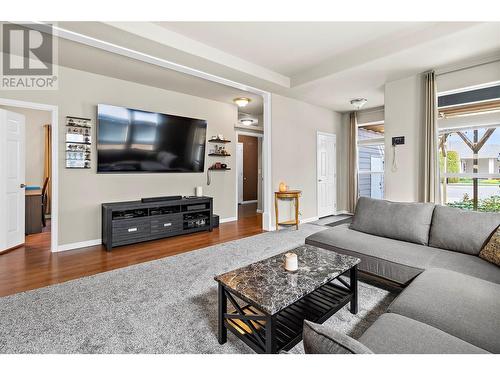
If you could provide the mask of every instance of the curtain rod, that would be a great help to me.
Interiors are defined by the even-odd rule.
[[[486,65],[500,61],[500,57],[498,58],[496,58],[493,60],[483,62],[468,66],[459,68],[453,69],[436,74],[436,76],[440,76],[469,69],[481,66]]]

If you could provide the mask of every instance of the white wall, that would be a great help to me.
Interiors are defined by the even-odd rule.
[[[272,187],[275,192],[282,180],[293,189],[300,189],[303,193],[300,202],[301,219],[308,219],[317,217],[316,151],[317,131],[333,133],[337,135],[337,191],[345,191],[346,185],[344,175],[344,165],[346,161],[344,148],[345,138],[340,114],[324,108],[312,105],[294,99],[272,94]],[[279,207],[280,215],[280,220],[292,219],[291,203],[281,202]],[[337,204],[338,210],[344,210],[346,205],[344,199],[339,199],[341,195],[337,193]],[[275,221],[274,209],[272,214],[273,224]]]
[[[385,89],[385,199],[399,201],[419,201],[421,192],[420,182],[422,175],[423,141],[423,109],[422,105],[423,95],[423,85],[422,76],[418,75],[387,83]],[[405,136],[405,144],[396,147],[397,172],[391,169],[393,160],[392,137]]]
[[[59,89],[52,91],[0,91],[0,97],[54,105],[59,106],[59,245],[98,239],[101,237],[101,220],[100,205],[106,202],[134,200],[146,197],[164,195],[193,195],[195,186],[203,185],[205,194],[214,197],[214,211],[223,219],[235,216],[236,198],[235,170],[213,173],[211,186],[206,185],[206,173],[156,174],[96,174],[96,104],[102,103],[203,119],[208,121],[207,137],[217,134],[222,134],[232,140],[228,147],[232,156],[227,160],[230,167],[235,165],[235,138],[234,125],[237,121],[237,110],[236,106],[166,90],[63,67],[59,67]],[[64,168],[64,130],[65,119],[67,115],[91,118],[93,143],[91,170],[73,170]],[[206,155],[205,170],[216,160]]]
[[[357,112],[357,123],[359,124],[363,124],[377,122],[383,122],[385,118],[384,109],[384,107],[379,107],[375,108],[372,108],[360,111]]]
[[[28,109],[22,109],[14,107],[4,106],[0,106],[0,108],[10,111],[19,113],[25,116],[26,139],[25,180],[25,185],[43,187],[44,161],[45,152],[44,137],[44,129],[43,125],[51,123],[51,113],[47,111],[43,111]]]
[[[444,92],[461,89],[494,82],[500,82],[500,61],[489,63],[465,69],[454,71],[448,73],[438,74],[436,81],[438,92]]]

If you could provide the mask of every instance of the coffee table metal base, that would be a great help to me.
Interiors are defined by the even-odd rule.
[[[228,329],[257,353],[276,353],[282,350],[287,351],[301,341],[302,337],[303,322],[305,319],[318,323],[322,323],[347,304],[350,303],[350,313],[356,314],[358,309],[357,276],[357,267],[355,266],[345,273],[349,275],[349,284],[340,278],[335,279],[340,283],[330,282],[318,288],[309,294],[275,314],[271,315],[261,311],[249,301],[238,303],[237,299],[244,300],[220,283],[218,285],[218,342],[223,345],[227,340],[227,333]],[[228,300],[235,310],[227,312]]]

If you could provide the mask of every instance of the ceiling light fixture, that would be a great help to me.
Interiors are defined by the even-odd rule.
[[[352,99],[350,102],[355,108],[357,110],[361,109],[367,102],[367,99],[365,98],[355,98],[357,99]]]
[[[252,125],[254,122],[254,120],[246,118],[244,119],[242,119],[241,118],[240,123],[246,126]]]
[[[251,99],[244,97],[239,97],[234,99],[233,98],[233,102],[239,107],[244,107],[246,106],[250,103]]]

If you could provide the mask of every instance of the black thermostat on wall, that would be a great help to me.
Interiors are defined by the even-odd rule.
[[[405,137],[403,136],[400,136],[396,137],[392,137],[392,146],[401,145],[403,145],[405,142]]]

